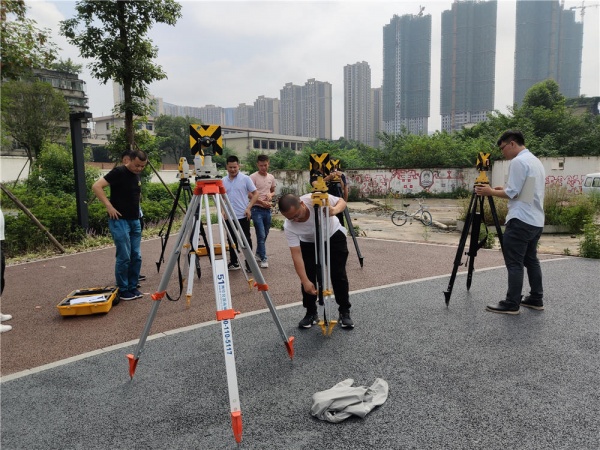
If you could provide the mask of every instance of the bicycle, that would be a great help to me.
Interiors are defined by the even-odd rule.
[[[428,210],[423,198],[418,199],[419,204],[419,208],[415,212],[411,213],[406,210],[399,210],[394,212],[391,217],[392,222],[397,226],[401,226],[405,224],[409,219],[411,224],[413,219],[419,220],[426,226],[431,226],[433,221],[431,213]],[[411,204],[403,204],[404,208],[408,208]]]

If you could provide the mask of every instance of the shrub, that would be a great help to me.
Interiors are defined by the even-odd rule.
[[[584,226],[585,222],[593,220],[594,214],[600,210],[600,204],[594,196],[589,196],[570,193],[564,187],[556,186],[550,186],[546,190],[544,206],[546,217],[546,224],[551,225],[562,225],[568,227],[569,231],[577,233],[582,231]]]
[[[591,221],[585,222],[584,229],[583,238],[579,244],[579,249],[581,257],[600,259],[600,225],[595,224]]]

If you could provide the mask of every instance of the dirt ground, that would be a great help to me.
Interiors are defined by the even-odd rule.
[[[406,200],[386,200],[370,200],[366,202],[350,202],[348,206],[354,227],[358,227],[358,234],[365,237],[457,245],[460,240],[460,231],[456,230],[457,219],[464,208],[464,201],[451,199],[427,199],[426,204],[433,217],[433,223],[432,227],[426,227],[418,221],[408,222],[402,226],[395,226],[390,219],[394,210],[406,209],[403,204],[409,203],[408,211],[413,211],[417,209],[418,203],[416,199]],[[540,239],[539,252],[544,253],[575,256],[579,255],[579,244],[581,237],[569,234],[548,234],[544,233]]]

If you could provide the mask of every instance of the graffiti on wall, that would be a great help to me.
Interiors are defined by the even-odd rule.
[[[358,189],[361,197],[379,196],[390,194],[417,194],[421,192],[438,193],[448,193],[458,188],[467,188],[464,171],[460,169],[390,169],[388,170],[372,170],[356,171],[350,170],[346,173],[350,189],[354,187]]]
[[[582,193],[582,185],[586,175],[574,175],[560,176],[550,175],[546,177],[546,181],[545,179],[546,186],[550,185],[554,185],[559,186],[566,188],[567,192],[572,193]]]

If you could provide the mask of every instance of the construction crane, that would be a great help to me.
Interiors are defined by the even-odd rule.
[[[581,6],[575,6],[568,8],[571,10],[581,9],[580,10],[581,21],[583,24],[584,19],[585,11],[586,8],[595,7],[599,7],[600,5],[600,4],[585,5],[584,1],[582,1]]]

